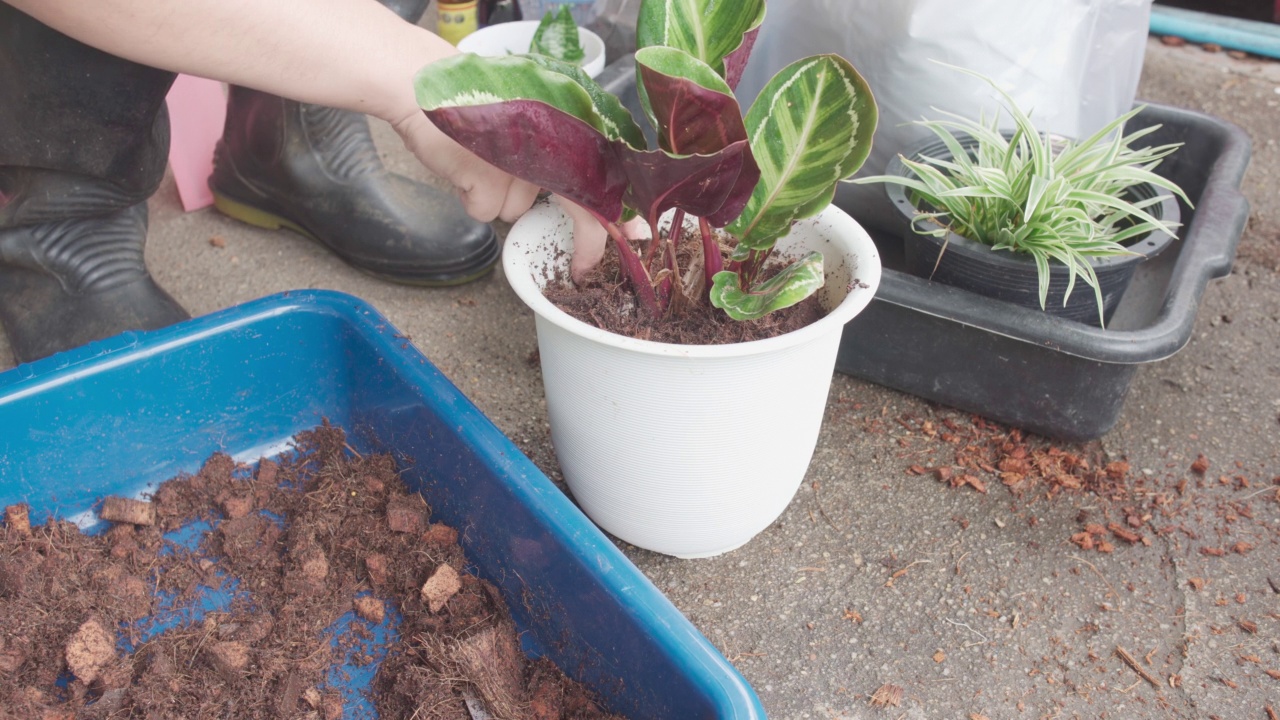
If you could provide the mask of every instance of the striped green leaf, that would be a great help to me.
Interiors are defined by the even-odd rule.
[[[727,80],[730,87],[736,87],[765,15],[765,0],[642,0],[637,23],[637,47],[665,46],[684,50],[714,69]]]
[[[794,221],[814,215],[831,202],[837,182],[853,175],[867,158],[878,116],[875,102],[865,81],[847,61],[835,55],[820,55],[796,61],[775,75],[761,92],[745,118],[751,146],[761,176],[743,213],[726,228],[739,240],[738,253],[768,250],[778,238],[788,233]]]
[[[740,275],[731,271],[722,271],[714,275],[710,298],[713,305],[723,310],[735,320],[749,320],[756,319],[776,310],[788,307],[806,299],[824,285],[823,260],[821,253],[812,252],[769,279],[747,290],[740,287]]]
[[[535,32],[530,49],[531,53],[537,53],[570,63],[578,63],[584,58],[585,53],[580,44],[579,31],[568,5],[561,5],[559,11],[547,11]]]

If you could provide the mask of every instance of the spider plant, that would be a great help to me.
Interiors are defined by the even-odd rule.
[[[1134,201],[1125,192],[1131,187],[1145,182],[1169,191],[1191,204],[1179,186],[1152,171],[1182,144],[1134,148],[1135,143],[1160,128],[1157,124],[1125,135],[1125,125],[1144,109],[1140,106],[1120,116],[1081,142],[1041,132],[1008,93],[982,74],[949,66],[985,81],[998,92],[1015,125],[1011,132],[1000,131],[1000,111],[988,121],[982,114],[977,121],[935,109],[944,119],[916,121],[917,125],[930,129],[945,145],[951,157],[901,158],[914,177],[891,175],[872,176],[853,181],[895,183],[909,189],[919,217],[932,221],[912,223],[916,232],[945,238],[949,231],[999,250],[1030,255],[1037,267],[1041,310],[1045,309],[1050,279],[1050,263],[1064,264],[1069,272],[1064,305],[1079,277],[1094,290],[1101,321],[1104,300],[1090,259],[1134,253],[1125,245],[1158,230],[1174,236],[1174,228],[1147,210],[1161,201],[1160,196]]]

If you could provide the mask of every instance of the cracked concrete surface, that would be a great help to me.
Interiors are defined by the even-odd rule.
[[[1096,443],[1064,448],[1107,461],[1128,461],[1130,469],[1121,493],[1047,493],[1044,487],[1016,494],[991,477],[985,494],[907,472],[911,464],[944,457],[947,446],[921,430],[923,422],[969,424],[968,415],[841,375],[834,376],[827,420],[807,479],[783,517],[745,548],[711,560],[681,561],[625,547],[626,553],[751,681],[772,718],[1265,718],[1268,704],[1279,712],[1280,666],[1280,505],[1274,484],[1280,475],[1280,234],[1280,65],[1152,42],[1149,46],[1140,97],[1207,112],[1239,123],[1254,139],[1253,163],[1243,186],[1254,207],[1233,275],[1208,285],[1191,343],[1175,356],[1137,371],[1118,427]],[[153,273],[193,314],[202,314],[278,291],[310,287],[334,288],[365,298],[390,318],[550,476],[556,477],[538,371],[527,362],[535,347],[532,319],[498,274],[459,289],[427,290],[394,286],[360,275],[298,236],[249,229],[208,210],[183,214],[170,180],[153,199],[148,261]],[[1069,540],[1088,523],[1124,522],[1132,514],[1149,545],[1112,540],[1114,552],[1085,551]],[[377,128],[388,165],[408,174],[421,173],[384,127]],[[868,699],[885,682],[904,688],[901,706],[875,708]],[[1157,683],[1152,686],[1117,656],[1122,646]],[[1191,466],[1203,453],[1209,468],[1200,475]],[[0,369],[13,365],[0,339]]]

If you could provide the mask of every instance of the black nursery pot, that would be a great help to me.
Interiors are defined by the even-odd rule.
[[[913,193],[900,185],[884,183],[889,198],[910,222],[903,235],[906,269],[911,274],[996,299],[1040,310],[1039,276],[1035,262],[1029,255],[996,249],[952,232],[942,237],[923,234],[916,231],[936,229],[937,225],[926,218],[916,218],[917,205],[912,198]],[[1165,232],[1156,231],[1127,242],[1127,247],[1136,254],[1090,259],[1103,296],[1104,318],[1109,321],[1140,263],[1159,254],[1173,243],[1174,237]],[[1094,290],[1079,275],[1068,296],[1069,272],[1065,265],[1051,260],[1049,288],[1044,311],[1055,316],[1095,326],[1100,325]],[[1160,196],[1163,200],[1147,209],[1151,215],[1176,227],[1180,217],[1179,205],[1172,194],[1149,183],[1141,183],[1126,190],[1129,201],[1140,201]],[[948,160],[951,154],[940,140],[923,146],[911,154],[913,158],[928,157]],[[914,176],[896,156],[887,167],[887,175]],[[961,139],[961,146],[973,146],[972,138]]]

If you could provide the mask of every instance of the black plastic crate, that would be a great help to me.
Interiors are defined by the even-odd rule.
[[[1105,331],[905,274],[901,238],[873,232],[886,269],[874,302],[845,327],[836,370],[1046,436],[1070,440],[1094,439],[1108,432],[1117,421],[1136,368],[1171,356],[1188,343],[1207,281],[1228,275],[1250,208],[1239,187],[1251,153],[1251,142],[1245,131],[1228,122],[1193,111],[1151,104],[1129,125],[1136,128],[1158,123],[1164,126],[1149,137],[1150,144],[1185,143],[1156,170],[1180,185],[1196,207],[1181,207],[1183,226],[1173,247],[1141,266]],[[843,208],[857,219],[858,208]]]

